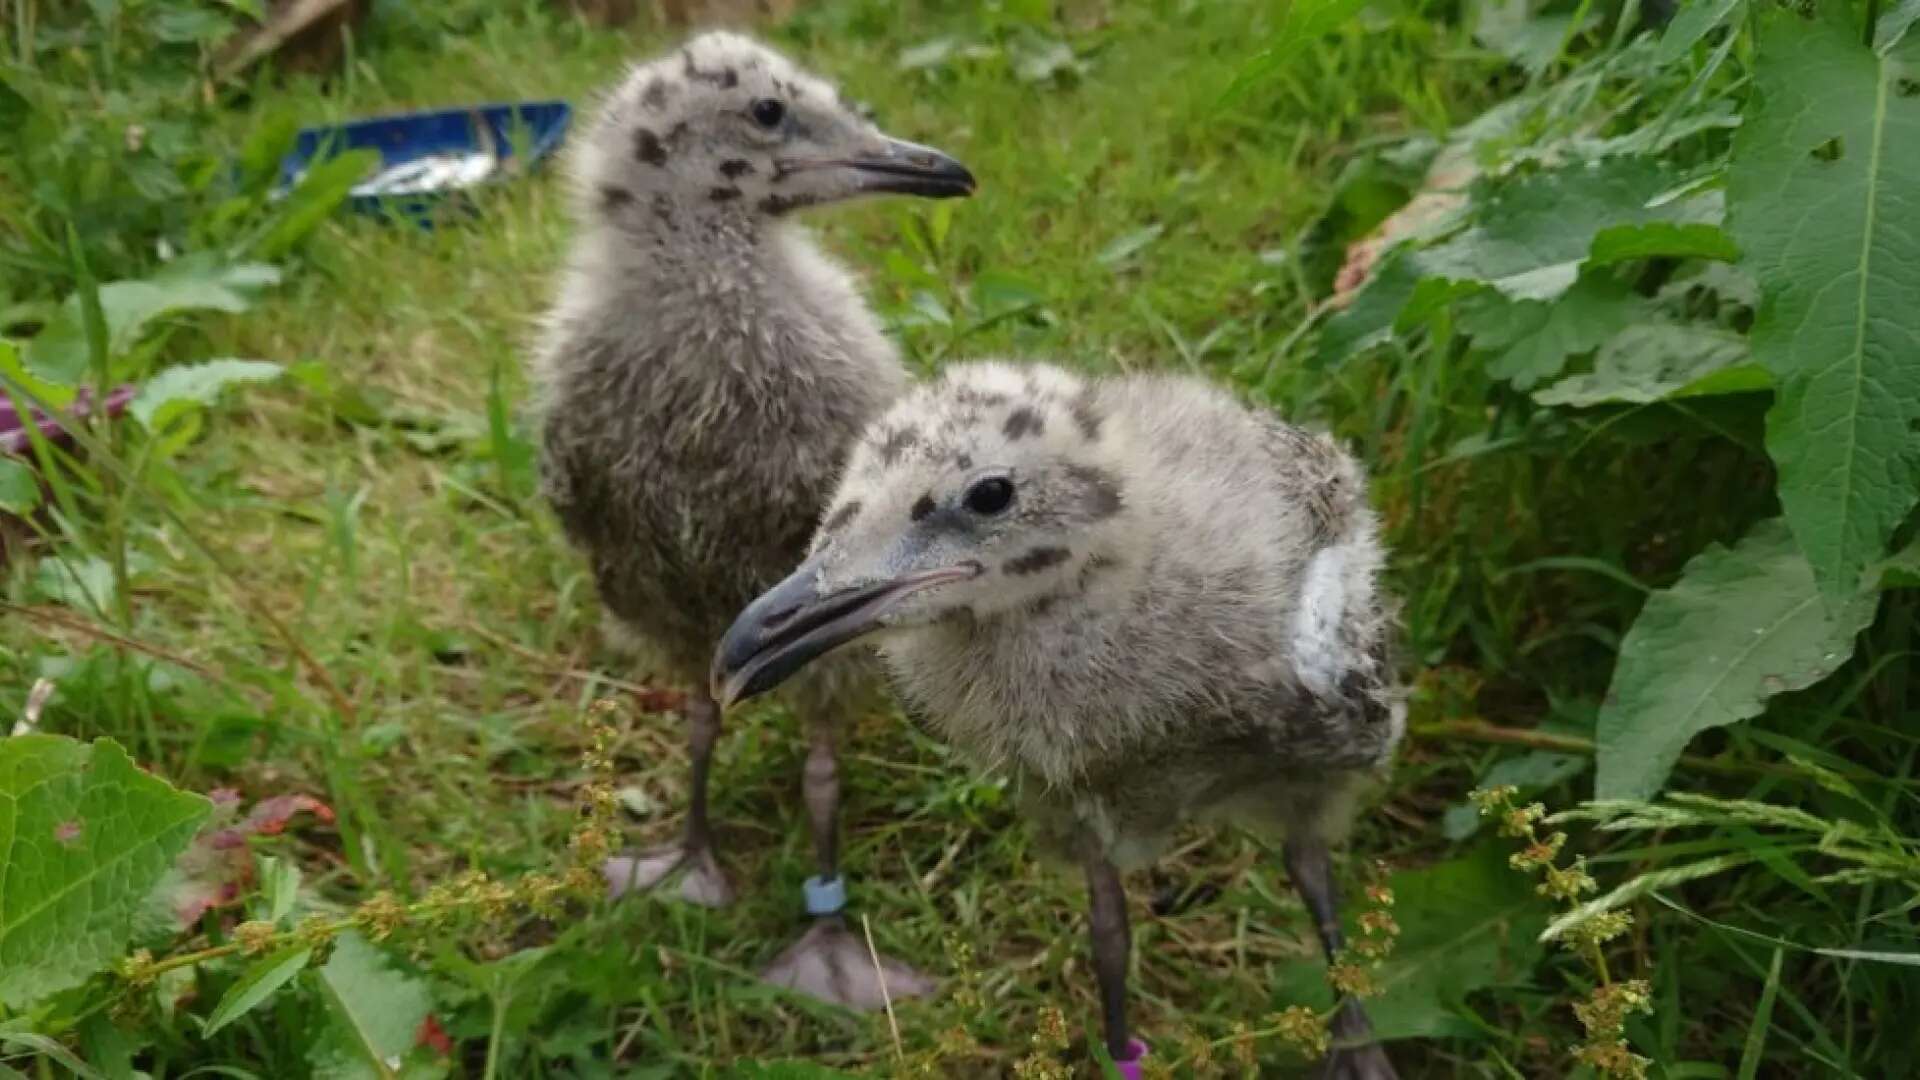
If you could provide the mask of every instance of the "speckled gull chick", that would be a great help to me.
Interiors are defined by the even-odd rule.
[[[1143,1047],[1130,1037],[1124,1006],[1130,936],[1119,871],[1151,861],[1185,822],[1225,819],[1279,834],[1287,867],[1330,958],[1342,945],[1329,859],[1358,797],[1388,762],[1404,728],[1404,711],[1387,659],[1391,614],[1377,583],[1383,556],[1360,465],[1331,441],[1245,407],[1199,380],[1156,375],[1086,381],[1056,368],[987,362],[956,367],[899,402],[869,429],[854,454],[810,555],[790,577],[745,608],[716,653],[712,682],[723,703],[769,690],[841,644],[863,638],[876,646],[906,706],[982,764],[1011,772],[1046,846],[1081,866],[1089,886],[1092,948],[1110,1054],[1136,1073]],[[1394,1075],[1357,1000],[1338,1010],[1326,1075],[1373,1080]]]
[[[696,688],[686,708],[691,758],[690,804],[683,843],[609,863],[614,889],[648,888],[679,872],[684,899],[714,906],[734,895],[713,856],[707,809],[709,762],[720,731],[720,710],[706,692],[707,661],[732,615],[802,558],[846,451],[867,422],[908,387],[907,376],[849,274],[823,254],[792,217],[802,208],[888,192],[943,198],[972,192],[973,176],[943,153],[885,136],[826,84],[749,38],[715,31],[633,70],[607,97],[577,141],[572,164],[579,229],[539,343],[537,365],[544,417],[543,486],[568,536],[585,553],[614,628],[662,673]],[[879,973],[838,914],[845,896],[838,869],[835,721],[859,704],[871,681],[858,664],[844,658],[792,690],[811,736],[803,783],[818,870],[806,893],[814,927],[764,972],[770,980],[852,1006],[880,1005]],[[886,968],[895,998],[928,988],[924,979],[899,966]]]

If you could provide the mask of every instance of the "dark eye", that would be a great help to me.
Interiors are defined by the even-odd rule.
[[[1014,492],[1013,484],[1005,478],[993,477],[976,482],[967,492],[964,499],[965,508],[974,513],[984,515],[999,514],[1010,505]]]
[[[786,115],[786,107],[781,101],[771,98],[755,100],[750,107],[750,114],[755,123],[764,128],[771,129],[778,127]]]

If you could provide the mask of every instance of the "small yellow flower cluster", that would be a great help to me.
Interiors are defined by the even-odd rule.
[[[259,955],[269,950],[273,945],[277,936],[277,930],[271,922],[260,920],[250,920],[235,927],[232,933],[233,938],[240,946],[242,952],[248,955]]]
[[[1271,1016],[1270,1022],[1280,1038],[1309,1060],[1317,1060],[1326,1054],[1331,1039],[1327,1019],[1309,1007],[1295,1005]]]
[[[1649,1060],[1632,1053],[1624,1038],[1625,1019],[1630,1013],[1652,1011],[1649,985],[1644,980],[1625,980],[1597,987],[1587,1000],[1574,1005],[1575,1014],[1586,1030],[1588,1039],[1576,1050],[1575,1058],[1606,1077],[1627,1080],[1644,1080]]]
[[[1041,1011],[1039,1023],[1031,1039],[1032,1051],[1014,1065],[1014,1076],[1019,1080],[1071,1080],[1072,1072],[1061,1060],[1061,1052],[1065,1050],[1070,1040],[1066,1019],[1060,1009],[1050,1006]]]
[[[1574,1058],[1610,1080],[1643,1080],[1648,1061],[1633,1054],[1624,1039],[1624,1020],[1629,1013],[1648,1009],[1647,984],[1642,980],[1609,981],[1601,946],[1631,929],[1632,920],[1629,912],[1614,910],[1592,914],[1566,930],[1563,939],[1592,966],[1601,983],[1585,1001],[1574,1004],[1574,1012],[1587,1032],[1587,1039],[1574,1050]],[[1557,861],[1567,841],[1566,833],[1555,831],[1543,838],[1535,827],[1545,816],[1545,808],[1537,803],[1516,807],[1517,790],[1509,785],[1474,791],[1469,797],[1483,816],[1498,818],[1502,835],[1522,840],[1523,848],[1508,858],[1515,871],[1542,874],[1536,890],[1542,896],[1571,905],[1598,889],[1581,856],[1563,867]]]
[[[324,965],[338,934],[355,928],[374,941],[385,941],[404,927],[437,928],[466,915],[477,914],[484,923],[498,926],[522,910],[547,919],[562,916],[567,900],[596,898],[601,894],[600,865],[612,848],[617,831],[617,801],[613,786],[616,703],[601,699],[587,713],[589,745],[582,758],[592,777],[580,790],[580,823],[569,839],[570,864],[557,873],[531,872],[513,883],[500,882],[477,870],[429,888],[418,901],[408,905],[390,891],[378,891],[342,918],[311,914],[290,930],[279,930],[269,921],[251,920],[235,926],[231,942],[155,961],[150,951],[138,950],[115,965],[118,975],[135,989],[151,985],[160,974],[236,953],[253,956],[295,944],[314,950],[311,965]]]
[[[156,965],[152,952],[143,948],[135,950],[116,964],[116,973],[134,988],[144,987],[151,984],[157,976]]]

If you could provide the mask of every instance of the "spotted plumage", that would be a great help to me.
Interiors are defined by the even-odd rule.
[[[784,574],[814,533],[847,447],[868,421],[908,386],[906,374],[851,277],[785,215],[794,208],[889,192],[944,196],[970,192],[973,179],[956,162],[930,149],[889,138],[864,119],[836,106],[832,88],[767,48],[735,33],[708,33],[633,71],[607,94],[571,152],[579,229],[538,344],[543,488],[570,540],[586,554],[601,602],[650,670],[699,689],[688,708],[694,775],[683,848],[626,859],[623,884],[644,887],[689,865],[681,894],[701,902],[723,903],[732,893],[712,858],[705,816],[707,764],[718,729],[718,710],[704,693],[707,659],[735,609]],[[861,702],[871,681],[850,657],[796,688],[795,700],[814,736],[805,790],[823,874],[835,874],[832,722]],[[809,962],[850,949],[839,935],[811,936]]]
[[[1378,581],[1383,555],[1360,465],[1332,441],[1246,407],[1197,379],[1152,375],[1086,380],[1053,367],[983,363],[953,367],[879,417],[853,452],[835,502],[854,509],[836,530],[816,536],[810,558],[738,619],[718,653],[716,682],[731,696],[763,690],[840,643],[858,638],[876,646],[908,710],[977,762],[1011,776],[1045,846],[1085,867],[1094,899],[1093,929],[1112,1054],[1130,1053],[1122,1001],[1128,937],[1118,869],[1151,861],[1186,823],[1228,820],[1278,835],[1331,956],[1340,947],[1326,849],[1344,831],[1356,797],[1385,766],[1402,734],[1404,709],[1388,657],[1392,608]],[[1393,1073],[1377,1046],[1338,1051],[1332,1076],[1379,1078]],[[1351,1002],[1336,1015],[1336,1035],[1365,1043],[1365,1014]],[[903,429],[922,433],[910,447],[891,445]]]

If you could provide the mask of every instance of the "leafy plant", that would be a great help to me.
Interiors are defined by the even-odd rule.
[[[1450,211],[1388,252],[1321,334],[1320,362],[1338,365],[1359,350],[1425,331],[1437,352],[1473,364],[1542,407],[1573,410],[1562,429],[1590,440],[1645,409],[1659,408],[1679,432],[1698,425],[1725,435],[1732,428],[1699,409],[1713,405],[1736,424],[1747,397],[1771,394],[1765,430],[1785,523],[1759,522],[1731,552],[1714,546],[1687,565],[1673,588],[1655,592],[1626,637],[1598,724],[1599,793],[1645,797],[1658,790],[1690,736],[1759,714],[1767,697],[1815,684],[1841,667],[1876,610],[1877,566],[1920,495],[1917,369],[1904,359],[1920,349],[1920,317],[1896,298],[1919,290],[1920,238],[1904,226],[1920,183],[1920,106],[1908,91],[1920,46],[1889,30],[1873,48],[1854,5],[1825,2],[1814,17],[1764,4],[1690,4],[1663,35],[1603,50],[1561,80],[1505,103],[1462,130],[1441,157],[1456,193]],[[1684,281],[1722,260],[1759,283],[1755,299],[1722,283],[1704,308]],[[1752,81],[1730,78],[1726,67],[1751,35]],[[1720,40],[1693,69],[1676,65],[1720,31]]]

